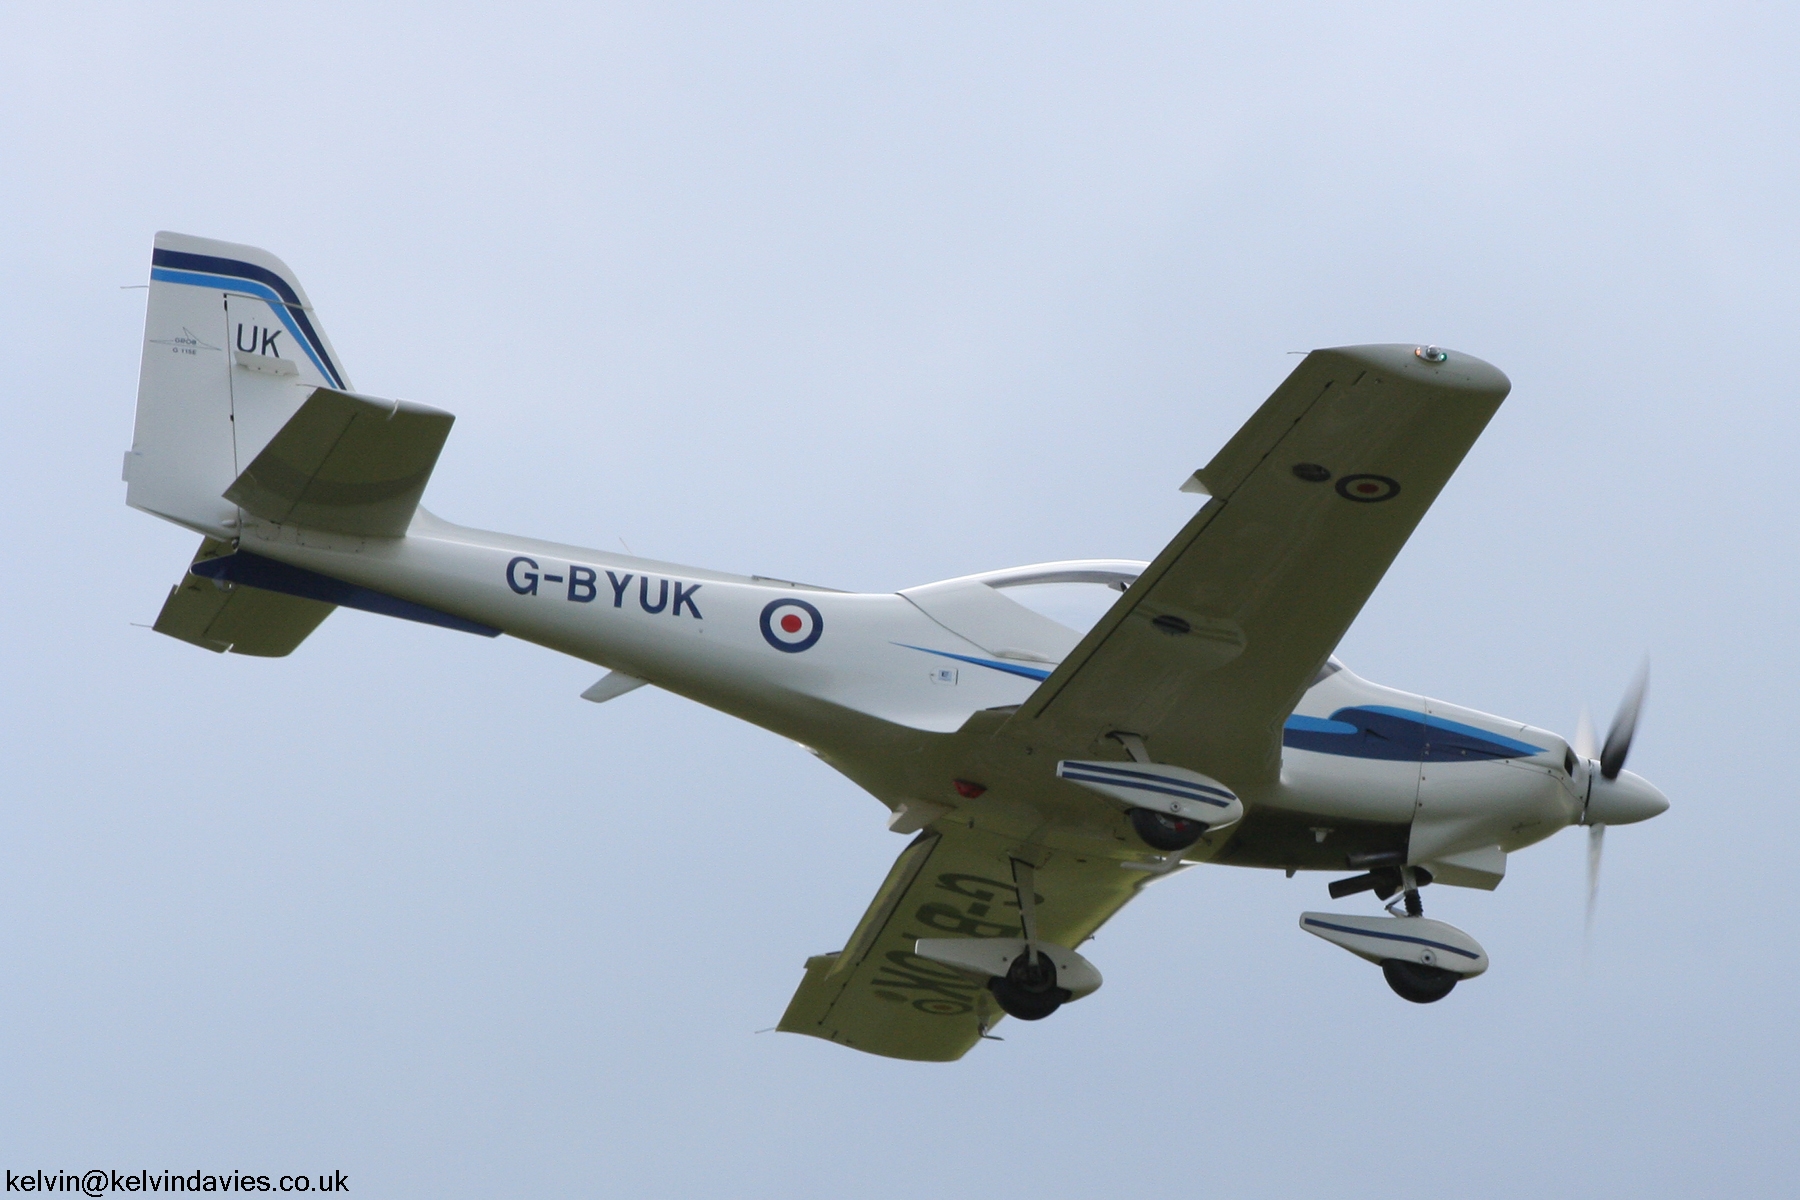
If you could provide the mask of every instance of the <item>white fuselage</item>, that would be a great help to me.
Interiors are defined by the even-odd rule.
[[[238,549],[391,596],[584,659],[735,715],[809,746],[898,812],[910,804],[937,813],[962,805],[930,773],[931,749],[986,712],[1018,706],[1081,638],[1080,634],[1007,599],[1003,587],[1070,578],[1123,584],[1142,564],[1118,562],[1052,565],[954,580],[893,594],[859,594],[696,569],[455,526],[421,511],[404,538],[360,538],[249,523]],[[1279,784],[1239,789],[1250,810],[1304,821],[1323,851],[1340,825],[1409,828],[1408,862],[1436,862],[1473,852],[1515,851],[1581,819],[1591,767],[1553,733],[1369,683],[1333,662],[1307,692],[1287,726]],[[1220,860],[1270,866],[1320,867],[1322,861],[1235,860],[1225,853]],[[1066,799],[1051,805],[1066,821]],[[1205,844],[1188,857],[1211,857]]]

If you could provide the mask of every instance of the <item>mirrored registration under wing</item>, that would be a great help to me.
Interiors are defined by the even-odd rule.
[[[1012,869],[1016,843],[952,823],[923,833],[902,853],[842,952],[810,958],[802,983],[777,1027],[782,1031],[807,1034],[883,1056],[924,1061],[952,1061],[964,1055],[1003,1015],[982,981],[916,955],[914,945],[921,938],[1018,938],[1023,930]],[[1072,949],[1088,938],[1146,882],[1141,873],[1118,870],[1117,863],[1058,852],[1033,853],[1039,937]]]

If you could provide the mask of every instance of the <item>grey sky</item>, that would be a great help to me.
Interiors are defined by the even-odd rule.
[[[1790,884],[1795,613],[1796,17],[1781,5],[1282,5],[539,6],[8,5],[0,14],[0,316],[8,354],[4,761],[0,832],[0,1166],[347,1171],[356,1196],[1074,1196],[1112,1188],[1237,1196],[1771,1195],[1794,1189],[1796,919]],[[145,631],[195,539],[122,505],[144,297],[151,235],[162,228],[266,246],[298,271],[359,390],[426,401],[459,414],[425,503],[448,519],[699,564],[873,590],[1046,558],[1153,555],[1194,509],[1178,490],[1310,346],[1436,340],[1500,365],[1515,391],[1350,632],[1341,654],[1365,676],[1571,733],[1583,703],[1602,725],[1646,652],[1653,683],[1632,764],[1673,799],[1668,816],[1610,835],[1594,949],[1583,967],[1581,833],[1517,854],[1496,894],[1432,889],[1432,911],[1482,939],[1494,969],[1430,1009],[1400,1003],[1374,972],[1294,927],[1328,878],[1196,869],[1150,891],[1092,943],[1104,990],[949,1067],[896,1063],[770,1032],[810,955],[839,948],[900,846],[877,803],[791,744],[650,689],[597,708],[576,699],[596,671],[536,649],[340,611],[289,660],[222,659]]]

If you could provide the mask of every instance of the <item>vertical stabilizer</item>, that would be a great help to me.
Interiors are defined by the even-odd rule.
[[[125,460],[127,503],[216,538],[236,537],[238,510],[223,494],[316,387],[347,390],[349,385],[295,274],[275,256],[252,247],[164,232],[155,236],[133,445]]]

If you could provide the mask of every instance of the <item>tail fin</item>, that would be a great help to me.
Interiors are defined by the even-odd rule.
[[[494,636],[500,631],[240,549],[240,532],[269,539],[271,526],[292,526],[355,537],[404,537],[454,418],[425,405],[353,395],[295,276],[278,258],[254,248],[164,232],[155,238],[133,448],[124,460],[128,504],[200,532],[205,538],[186,576],[172,589],[154,629],[215,651],[271,657],[289,654],[339,604]]]
[[[212,537],[227,539],[237,536],[238,507],[223,495],[317,387],[346,390],[350,387],[294,273],[273,254],[251,247],[164,232],[155,237],[133,446],[125,460],[127,503]]]

